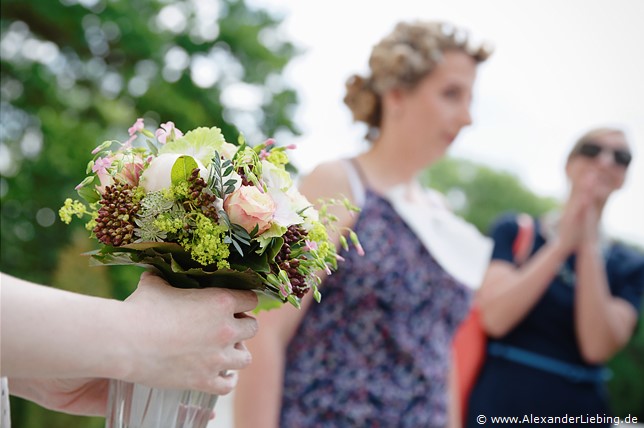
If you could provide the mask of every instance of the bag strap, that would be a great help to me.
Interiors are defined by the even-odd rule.
[[[522,213],[517,216],[518,231],[512,246],[512,253],[516,264],[520,266],[528,259],[531,254],[534,245],[535,235],[535,230],[534,219],[528,214]]]

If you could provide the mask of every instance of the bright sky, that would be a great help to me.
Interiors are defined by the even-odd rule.
[[[364,148],[362,127],[352,123],[349,112],[342,102],[345,79],[354,72],[367,72],[367,61],[372,46],[392,29],[398,20],[425,19],[447,20],[469,29],[476,38],[490,41],[495,47],[495,53],[480,69],[473,108],[474,124],[460,135],[452,150],[452,154],[516,173],[529,188],[540,194],[564,198],[567,190],[563,169],[565,155],[575,139],[586,129],[600,125],[617,125],[625,128],[633,144],[635,159],[631,165],[626,187],[613,197],[605,213],[605,225],[609,233],[644,245],[644,25],[644,1],[638,0],[451,0],[407,0],[385,1],[361,0],[328,0],[321,2],[294,0],[254,0],[250,3],[284,14],[283,34],[306,51],[286,71],[290,81],[301,93],[301,104],[295,117],[304,134],[295,140],[299,147],[294,154],[294,161],[305,172],[323,160],[356,153]]]

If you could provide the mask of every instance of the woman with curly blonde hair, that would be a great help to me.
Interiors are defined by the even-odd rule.
[[[301,190],[311,201],[345,194],[362,210],[357,217],[338,209],[339,225],[353,228],[359,235],[366,255],[361,256],[355,251],[343,252],[339,270],[322,283],[323,301],[318,305],[305,300],[302,309],[284,308],[258,315],[261,325],[270,325],[248,344],[255,358],[250,368],[241,373],[236,396],[236,423],[238,427],[443,427],[447,425],[450,345],[454,331],[468,310],[471,295],[466,285],[478,282],[487,265],[490,246],[473,227],[449,213],[439,195],[421,188],[416,177],[423,169],[442,158],[461,130],[471,123],[470,107],[477,66],[489,56],[487,48],[472,45],[466,32],[441,22],[402,22],[372,49],[369,77],[354,75],[348,80],[345,101],[356,120],[368,124],[370,149],[356,157],[320,164],[301,184]],[[454,245],[467,239],[468,245]],[[253,412],[246,411],[252,400]]]

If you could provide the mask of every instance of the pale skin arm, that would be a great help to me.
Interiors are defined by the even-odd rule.
[[[587,203],[586,198],[579,195],[573,195],[568,202],[564,210],[560,224],[561,233],[558,239],[548,242],[520,268],[516,268],[513,264],[505,261],[492,261],[484,278],[482,286],[477,296],[477,302],[480,308],[483,326],[488,335],[495,338],[504,336],[520,322],[534,306],[542,296],[562,265],[573,251],[579,241],[581,234],[580,223]]]
[[[458,394],[458,381],[457,383],[458,375],[457,368],[452,359],[452,364],[450,364],[450,368],[448,382],[449,382],[448,391],[448,428],[462,428],[461,417],[461,411],[460,402]]]
[[[265,326],[254,339],[248,342],[248,347],[254,356],[253,363],[241,373],[238,386],[235,391],[234,410],[235,428],[277,428],[279,424],[279,417],[282,401],[283,382],[286,347],[295,333],[309,306],[314,303],[309,293],[303,300],[302,308],[299,310],[287,304],[278,309],[259,313],[257,317],[260,324]],[[313,204],[320,198],[337,197],[339,193],[349,197],[350,189],[343,169],[339,162],[320,166],[301,182],[300,190]],[[339,217],[338,226],[351,226],[354,220],[346,210],[339,209],[332,212]],[[320,292],[324,294],[323,283]],[[252,402],[252,411],[248,410]],[[323,278],[323,273],[317,273]]]
[[[492,261],[484,278],[482,286],[477,297],[477,302],[480,308],[483,327],[488,335],[495,338],[504,336],[518,324],[534,306],[543,294],[559,269],[561,264],[567,258],[567,251],[558,243],[547,244],[522,267],[518,269],[509,262],[501,261]]]
[[[593,210],[589,210],[585,223],[586,227],[586,234],[577,252],[576,272],[577,278],[577,285],[575,297],[575,324],[577,340],[583,357],[587,362],[599,364],[608,360],[627,343],[634,331],[637,321],[637,313],[634,307],[625,300],[611,295],[604,266],[604,261],[600,246],[597,240],[597,216]]]
[[[250,354],[241,342],[255,335],[257,328],[256,320],[242,313],[256,307],[256,297],[253,293],[219,289],[185,290],[170,287],[160,278],[145,272],[134,294],[124,302],[72,293],[24,281],[2,274],[2,375],[10,377],[10,390],[12,394],[35,401],[47,407],[72,413],[104,415],[108,382],[100,378],[116,378],[156,387],[200,390],[217,394],[229,393],[236,384],[236,376],[221,376],[220,372],[230,369],[240,369],[250,364]]]

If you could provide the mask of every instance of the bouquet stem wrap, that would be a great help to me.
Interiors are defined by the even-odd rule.
[[[111,380],[110,384],[106,424],[106,428],[205,428],[213,415],[213,409],[219,396],[198,391],[159,389],[117,380]]]

